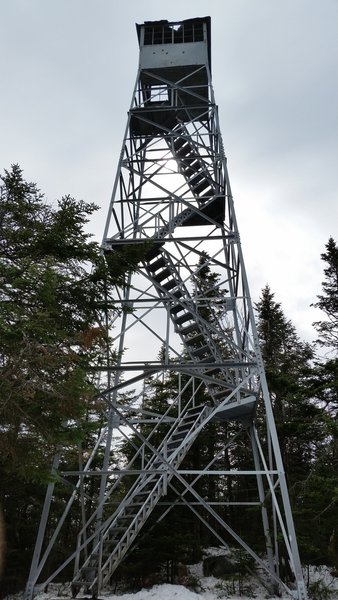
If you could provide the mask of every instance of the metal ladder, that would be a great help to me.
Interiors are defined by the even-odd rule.
[[[179,171],[183,176],[194,197],[197,201],[200,212],[192,215],[184,214],[185,225],[203,225],[209,221],[203,219],[203,215],[209,216],[217,223],[222,224],[224,220],[224,197],[222,198],[220,186],[216,181],[214,175],[210,173],[210,166],[199,153],[199,148],[198,144],[192,143],[191,137],[184,124],[179,124],[173,131],[173,135],[170,141],[167,141],[175,159],[178,165]]]
[[[170,231],[174,230],[177,226],[189,226],[210,224],[210,219],[204,217],[209,217],[218,224],[222,224],[224,220],[224,198],[221,193],[219,186],[209,172],[208,165],[199,154],[197,145],[191,143],[191,139],[185,126],[181,124],[173,131],[174,135],[166,139],[168,145],[179,167],[179,171],[183,176],[197,204],[186,208],[169,221],[166,225],[159,229],[155,237],[158,239],[164,239]]]
[[[180,171],[185,178],[194,196],[199,198],[202,204],[216,194],[215,183],[208,170],[206,163],[199,154],[197,147],[191,141],[191,137],[183,124],[181,124],[173,130],[172,146],[172,150],[174,157],[178,163]]]
[[[217,341],[217,335],[210,337],[210,324],[204,323],[197,313],[196,308],[188,290],[181,278],[168,252],[160,245],[155,245],[148,254],[147,259],[144,264],[147,273],[160,297],[169,297],[171,301],[170,315],[175,331],[180,337],[191,360],[200,367],[199,372],[215,380],[206,382],[207,388],[213,402],[216,406],[225,398],[229,391],[225,384],[232,385],[227,371],[218,366],[209,366],[213,363],[223,363],[221,343],[221,335]],[[208,367],[203,367],[203,364],[208,364]]]
[[[145,467],[149,474],[140,474],[117,511],[102,524],[99,534],[99,539],[90,554],[73,580],[71,586],[73,598],[83,589],[87,593],[91,593],[94,599],[109,582],[111,577],[120,563],[161,497],[167,494],[167,486],[174,474],[174,469],[178,468],[198,434],[199,427],[207,418],[212,410],[204,405],[190,408],[180,415],[159,447],[156,455],[153,455]],[[168,468],[168,463],[172,468]]]

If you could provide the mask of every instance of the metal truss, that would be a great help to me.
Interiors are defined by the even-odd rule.
[[[106,383],[99,395],[103,403],[104,425],[93,449],[80,452],[79,469],[63,471],[55,458],[53,469],[71,488],[70,498],[48,542],[44,541],[55,485],[50,482],[25,599],[29,600],[65,569],[73,568],[72,590],[75,597],[82,589],[95,598],[110,581],[156,507],[157,523],[178,506],[187,506],[209,530],[221,546],[237,545],[251,556],[274,589],[279,589],[299,600],[307,599],[284,471],[256,329],[212,85],[209,63],[174,67],[178,45],[201,44],[201,26],[204,38],[210,34],[208,19],[197,19],[177,24],[154,23],[138,26],[141,50],[148,47],[159,31],[166,40],[181,30],[197,42],[162,43],[163,49],[174,52],[172,66],[144,65],[141,58],[102,244],[108,265],[112,254],[128,265],[128,257],[139,253],[139,269],[130,273],[124,286],[110,291],[106,300],[111,343],[116,357],[97,366]],[[259,508],[262,517],[261,533],[267,549],[263,560],[226,517],[226,506],[232,511]],[[80,513],[77,542],[68,557],[39,584],[60,532],[73,510]],[[215,425],[225,433],[214,457],[193,468],[187,461],[191,447],[210,426]],[[156,385],[164,385],[169,376],[172,383],[162,411],[147,407],[147,399]],[[221,492],[216,499],[201,497],[197,483],[212,477]],[[226,491],[244,481],[256,488],[249,500],[229,496]],[[287,582],[280,572],[278,550],[280,538],[295,581]],[[246,448],[246,468],[233,467],[238,448]],[[264,439],[260,440],[256,426],[257,414],[264,425]],[[90,494],[94,480],[96,503]],[[129,448],[122,459],[121,444]]]

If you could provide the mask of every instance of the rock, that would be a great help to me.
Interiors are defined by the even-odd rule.
[[[203,559],[203,572],[204,576],[224,577],[224,576],[233,574],[238,573],[238,564],[234,563],[225,556],[219,555],[221,556],[209,556]]]

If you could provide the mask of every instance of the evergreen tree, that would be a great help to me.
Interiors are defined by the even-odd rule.
[[[300,340],[294,325],[285,316],[280,304],[276,302],[270,288],[266,286],[257,305],[258,315],[258,329],[269,389],[271,396],[282,455],[287,477],[291,499],[294,505],[294,513],[301,552],[304,558],[310,559],[316,551],[313,541],[313,530],[309,530],[308,520],[315,517],[314,506],[307,503],[311,491],[318,451],[323,445],[326,434],[325,416],[315,400],[312,386],[314,353],[310,345]]]
[[[319,335],[318,342],[320,345],[328,347],[333,351],[336,357],[338,356],[338,248],[336,243],[331,236],[326,245],[326,252],[321,254],[321,258],[326,264],[324,271],[325,279],[322,283],[322,294],[318,296],[318,302],[315,303],[314,306],[321,309],[325,314],[326,319],[321,321],[315,322],[314,325]]]
[[[102,257],[99,246],[86,231],[86,225],[97,206],[65,196],[54,208],[47,203],[35,184],[25,181],[22,171],[17,164],[2,175],[0,202],[0,458],[1,500],[7,525],[7,562],[5,586],[9,592],[24,583],[38,525],[52,458],[59,445],[67,447],[67,461],[72,465],[77,452],[77,443],[88,436],[93,425],[87,423],[89,412],[97,412],[99,408],[93,400],[94,389],[90,381],[91,368],[106,345],[106,333],[100,324],[102,306],[105,290],[115,283],[123,283],[127,269],[135,268],[138,258],[129,256],[111,257],[109,267]]]
[[[280,304],[276,302],[270,289],[268,285],[263,289],[261,298],[257,304],[258,316],[258,330],[261,344],[261,348],[279,436],[284,461],[291,485],[306,473],[313,458],[313,446],[311,442],[321,435],[319,417],[319,412],[311,399],[311,392],[309,388],[309,383],[312,373],[312,361],[314,354],[310,345],[300,340],[295,328],[291,321],[286,318]]]
[[[319,335],[317,342],[320,346],[327,348],[329,351],[329,358],[318,360],[316,364],[316,376],[314,382],[314,391],[321,404],[336,422],[338,418],[338,248],[332,237],[326,245],[326,252],[320,255],[327,265],[324,270],[325,279],[322,283],[323,294],[318,296],[318,302],[313,305],[322,310],[325,316],[324,320],[315,322],[314,325]]]
[[[310,494],[307,498],[308,503],[315,507],[313,520],[319,530],[318,541],[318,559],[333,564],[338,573],[338,549],[337,538],[338,506],[338,249],[335,241],[330,237],[326,246],[326,251],[320,256],[325,263],[324,274],[325,278],[322,284],[322,294],[318,296],[318,301],[313,305],[322,310],[324,314],[323,320],[315,322],[314,325],[319,335],[317,344],[328,351],[328,356],[317,358],[311,383],[312,393],[325,418],[326,433],[324,443],[317,447],[315,468],[310,489],[305,490]]]

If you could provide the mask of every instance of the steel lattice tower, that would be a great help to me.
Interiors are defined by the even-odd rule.
[[[83,589],[95,597],[106,586],[155,508],[163,519],[175,505],[187,505],[215,537],[216,542],[226,547],[231,540],[254,558],[259,568],[267,573],[272,584],[298,600],[307,600],[281,455],[256,330],[211,80],[210,21],[208,17],[172,23],[166,21],[148,22],[137,26],[140,54],[139,68],[103,239],[103,250],[108,260],[113,252],[126,261],[135,251],[140,253],[139,269],[129,276],[125,286],[109,291],[108,305],[113,309],[107,319],[116,356],[100,368],[106,373],[106,388],[101,395],[107,404],[106,423],[95,446],[76,472],[61,474],[72,478],[73,491],[46,549],[42,552],[47,521],[55,484],[49,486],[26,595],[29,600],[38,588],[37,582],[73,503],[80,501],[82,519],[74,552],[40,587],[44,588],[64,568],[74,562],[73,596]],[[267,560],[263,560],[227,520],[225,508],[230,506],[232,511],[257,507],[261,513],[261,533],[266,545]],[[184,461],[199,434],[215,423],[224,428],[223,445],[212,459],[195,470],[184,470]],[[164,381],[169,374],[176,379],[176,392],[169,398],[164,412],[146,409],[143,401],[150,381]],[[255,500],[245,501],[228,498],[225,491],[239,479],[255,482]],[[200,495],[195,484],[203,477],[215,477],[223,494],[218,502]],[[225,467],[221,459],[227,454],[235,457],[240,443],[248,454],[246,471]],[[278,540],[282,539],[295,583],[287,583],[279,571]],[[135,446],[129,463],[119,464],[113,450],[123,438]],[[96,504],[89,502],[85,484],[94,474],[99,483]],[[264,439],[260,440],[256,426],[256,414],[264,424]],[[103,447],[104,453],[99,472],[92,467]],[[114,504],[115,495],[127,479],[120,503]],[[169,491],[176,494],[176,502],[164,502]],[[206,271],[214,276],[204,278]]]

